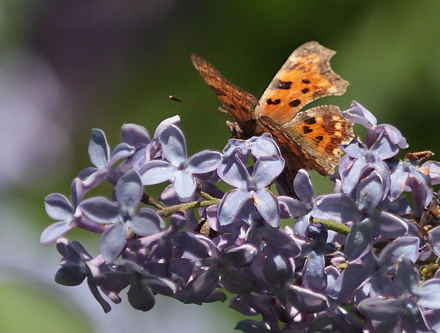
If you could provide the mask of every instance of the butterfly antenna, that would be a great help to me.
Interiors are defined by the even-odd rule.
[[[225,117],[229,119],[229,118],[227,115],[226,111],[221,108],[220,108],[217,110],[211,109],[207,107],[190,102],[183,100],[179,99],[172,95],[169,95],[169,99],[170,99],[174,101],[182,103],[193,106],[194,107],[209,111],[210,112],[217,114],[220,114]]]

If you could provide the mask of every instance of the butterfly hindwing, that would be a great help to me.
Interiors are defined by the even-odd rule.
[[[332,105],[322,105],[300,112],[290,121],[283,125],[284,130],[308,156],[303,167],[316,170],[323,175],[331,174],[338,163],[342,152],[340,146],[349,143],[353,137],[353,123],[346,119],[343,115],[339,107]]]

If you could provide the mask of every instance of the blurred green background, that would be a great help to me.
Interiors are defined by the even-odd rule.
[[[208,60],[231,81],[259,97],[273,76],[292,51],[305,42],[314,40],[338,52],[331,62],[334,70],[351,83],[345,96],[326,98],[318,103],[333,103],[346,110],[352,100],[357,100],[374,113],[380,123],[390,123],[400,129],[410,144],[409,151],[430,150],[440,153],[439,126],[440,120],[440,2],[435,0],[416,1],[404,0],[376,1],[372,0],[218,1],[135,0],[131,1],[22,1],[0,0],[0,184],[0,220],[2,229],[0,241],[0,332],[124,332],[231,332],[239,317],[224,304],[197,306],[184,306],[176,301],[159,298],[157,306],[147,314],[128,309],[124,292],[122,305],[114,305],[111,314],[104,314],[85,286],[70,288],[57,286],[53,280],[60,258],[54,246],[45,248],[39,245],[39,234],[52,222],[44,211],[43,198],[54,191],[69,195],[70,182],[82,168],[90,166],[87,149],[91,128],[104,129],[112,148],[119,142],[120,128],[124,123],[135,123],[145,126],[152,133],[161,120],[176,114],[181,116],[181,126],[187,138],[189,154],[205,149],[221,150],[230,136],[221,116],[169,100],[169,94],[214,109],[220,106],[214,95],[191,66],[188,56],[193,51]],[[97,253],[98,236],[74,230],[66,237],[84,242],[93,255]],[[314,175],[318,193],[332,187],[324,178]]]

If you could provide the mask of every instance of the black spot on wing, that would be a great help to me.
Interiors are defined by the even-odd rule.
[[[307,126],[304,126],[303,129],[303,133],[306,134],[313,132],[314,131]]]
[[[269,99],[266,100],[266,103],[269,105],[278,105],[281,101],[282,100],[278,99],[273,100],[269,98]]]
[[[291,88],[292,82],[293,81],[286,81],[278,80],[278,81],[276,85],[277,89],[289,90]]]
[[[316,123],[316,121],[315,117],[312,117],[305,120],[305,122],[306,124],[311,125]]]
[[[290,106],[295,107],[301,104],[301,101],[298,99],[294,99],[296,100],[293,100],[290,102],[289,103]]]

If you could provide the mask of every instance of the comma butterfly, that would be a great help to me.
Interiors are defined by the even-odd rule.
[[[238,138],[247,138],[267,132],[271,133],[277,142],[286,161],[287,176],[289,183],[300,168],[313,169],[324,175],[333,174],[335,166],[339,163],[341,152],[340,145],[349,143],[353,135],[352,129],[353,123],[344,118],[341,111],[337,106],[325,105],[314,107],[304,111],[300,111],[305,105],[321,97],[333,95],[343,95],[349,83],[344,80],[331,69],[329,61],[336,52],[326,48],[316,42],[308,42],[294,51],[272,80],[259,101],[251,94],[246,92],[226,79],[210,64],[195,54],[191,54],[191,61],[202,77],[214,92],[227,112],[234,120],[235,124],[228,123]]]

